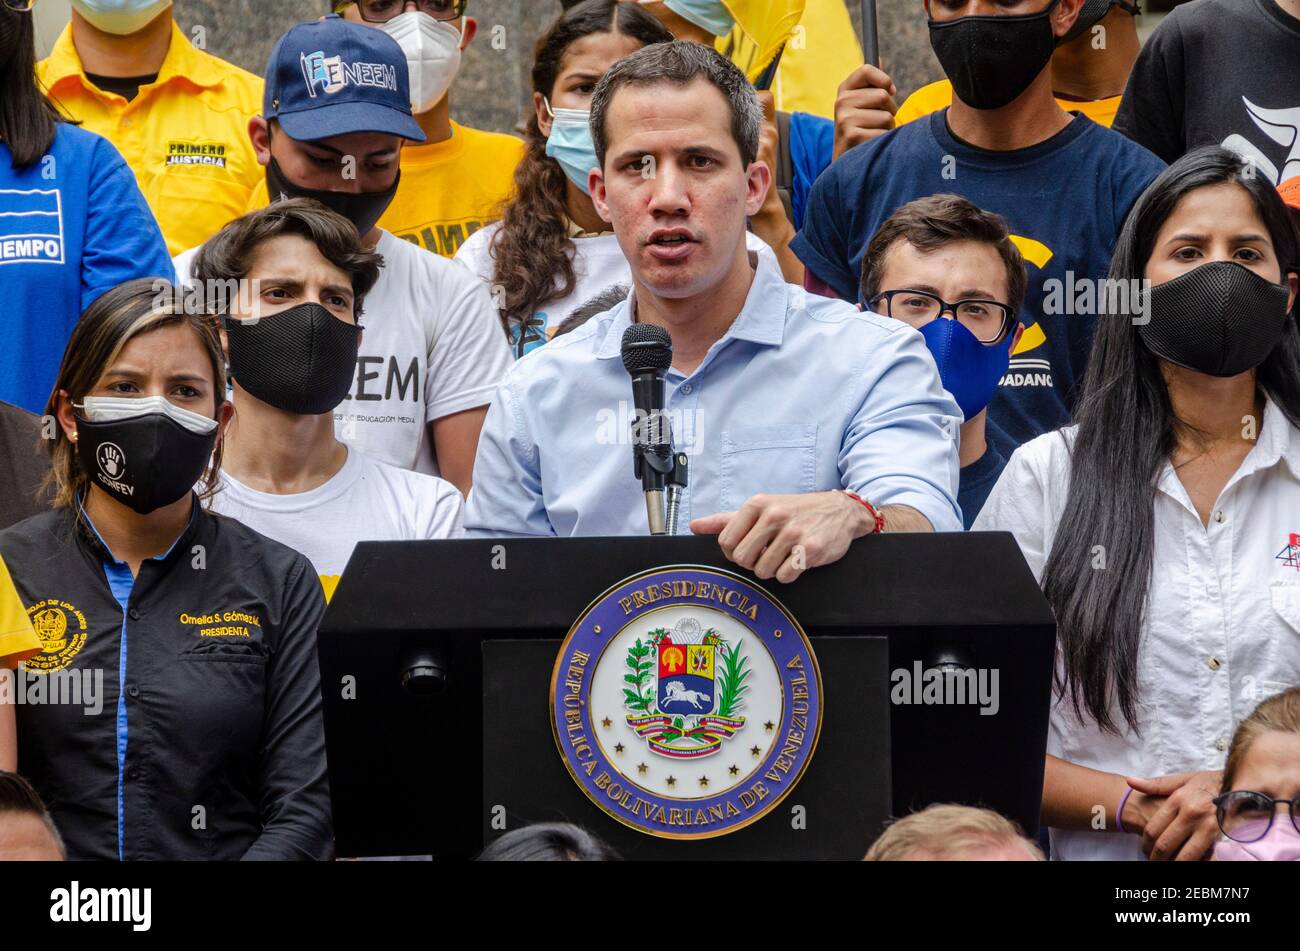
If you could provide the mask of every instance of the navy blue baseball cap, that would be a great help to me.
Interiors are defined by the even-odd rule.
[[[395,135],[420,143],[426,138],[411,112],[408,64],[400,45],[383,30],[343,20],[336,14],[320,20],[295,25],[280,39],[270,57],[266,73],[263,113],[265,119],[277,119],[286,135],[301,142],[360,132],[375,132]]]

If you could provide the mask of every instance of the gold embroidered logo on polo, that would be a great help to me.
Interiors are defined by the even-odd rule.
[[[25,666],[28,671],[34,673],[50,673],[66,669],[78,653],[84,648],[87,637],[87,624],[85,616],[72,604],[56,599],[47,599],[28,606],[27,613],[42,647],[42,653],[26,661]]]

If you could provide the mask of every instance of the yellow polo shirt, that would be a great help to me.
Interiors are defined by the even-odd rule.
[[[521,138],[463,126],[453,121],[451,138],[443,142],[424,145],[406,144],[401,151],[401,181],[393,201],[377,223],[379,227],[437,254],[451,259],[472,234],[503,216],[503,206],[513,192],[513,175],[526,150]],[[246,211],[259,210],[270,202],[264,179],[253,191]]]
[[[423,145],[407,144],[401,154],[401,183],[393,202],[378,223],[385,230],[443,256],[453,258],[463,242],[481,228],[499,219],[513,191],[513,175],[526,150],[523,141],[517,137],[463,126],[453,121],[451,138],[443,142]]]
[[[42,647],[31,624],[26,610],[14,586],[4,561],[0,558],[0,668],[12,669],[23,661],[40,653]]]
[[[900,126],[906,123],[950,106],[954,97],[950,81],[941,80],[922,87],[912,94],[900,107],[895,119],[895,125]],[[1063,110],[1080,112],[1095,122],[1108,128],[1113,124],[1122,96],[1117,96],[1093,101],[1081,101],[1057,98],[1058,103]]]
[[[155,83],[143,85],[133,102],[96,87],[87,79],[73,42],[70,24],[62,33],[48,58],[37,64],[37,76],[63,113],[113,142],[135,174],[140,187],[161,228],[171,255],[198,245],[247,209],[251,190],[265,175],[257,161],[247,134],[248,121],[262,110],[263,80],[192,45],[174,22],[171,43]]]

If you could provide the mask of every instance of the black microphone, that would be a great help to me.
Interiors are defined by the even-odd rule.
[[[633,324],[627,328],[622,338],[621,355],[624,366],[631,376],[635,417],[632,426],[634,473],[641,482],[645,494],[650,534],[666,534],[664,490],[667,478],[673,467],[670,427],[664,409],[665,388],[664,376],[672,361],[672,341],[667,329],[653,324]]]

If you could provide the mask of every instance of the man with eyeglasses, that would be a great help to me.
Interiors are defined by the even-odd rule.
[[[966,529],[970,528],[1007,462],[987,435],[987,408],[1024,328],[1017,320],[1028,282],[1024,262],[1001,216],[983,211],[959,195],[943,194],[915,200],[899,208],[871,238],[862,265],[861,295],[873,312],[906,322],[920,332],[936,362],[942,382],[965,414],[959,435],[960,482],[958,498]]]
[[[467,14],[468,0],[330,0],[330,8],[346,20],[382,29],[397,41],[406,56],[410,75],[412,111],[426,139],[423,144],[407,145],[401,156],[402,186],[378,224],[393,234],[450,259],[473,233],[501,217],[498,210],[512,192],[514,172],[524,153],[524,143],[517,137],[463,126],[450,118],[449,92],[460,69],[462,53],[477,35],[477,21]]]
[[[132,169],[173,255],[204,241],[247,208],[250,196],[262,173],[245,131],[250,116],[258,114],[263,92],[262,79],[196,47],[173,20],[171,0],[72,0],[72,17],[47,58],[37,65],[37,77],[51,98],[70,119],[112,141]]]

